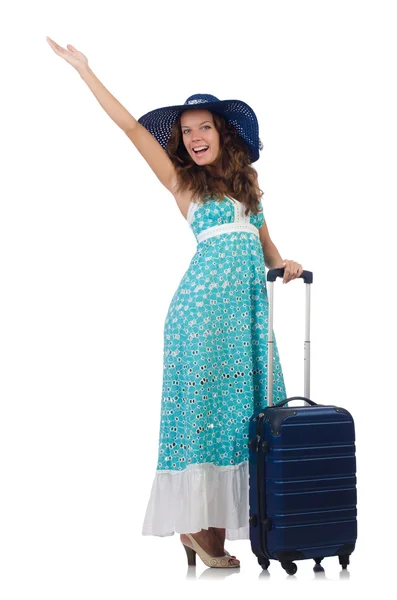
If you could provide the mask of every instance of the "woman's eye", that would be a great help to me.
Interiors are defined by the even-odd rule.
[[[182,132],[184,134],[189,133],[190,130],[188,129],[183,129]],[[212,127],[208,125],[204,125],[206,126],[201,127],[205,129],[206,128],[210,128]]]

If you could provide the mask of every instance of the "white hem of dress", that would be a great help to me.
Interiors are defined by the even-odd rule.
[[[219,467],[209,463],[190,465],[182,471],[160,470],[156,472],[144,521],[142,534],[164,537],[182,533],[193,533],[211,527],[225,528],[227,540],[249,539],[249,500],[248,461],[233,466]]]

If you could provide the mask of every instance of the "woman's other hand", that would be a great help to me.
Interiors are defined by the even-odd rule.
[[[303,270],[302,265],[294,261],[290,260],[284,260],[284,266],[283,264],[284,270],[283,283],[287,283],[292,280],[298,278],[302,274]]]
[[[88,67],[88,60],[86,56],[68,43],[66,49],[60,46],[54,41],[50,38],[46,37],[47,42],[51,47],[55,53],[72,65],[77,70],[84,67]]]

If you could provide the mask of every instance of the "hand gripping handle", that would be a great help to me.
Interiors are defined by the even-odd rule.
[[[285,268],[277,268],[275,269],[270,269],[267,274],[267,281],[274,282],[277,278],[278,277],[283,277]],[[305,283],[309,284],[313,283],[313,272],[304,270],[300,276],[298,277],[304,279]]]

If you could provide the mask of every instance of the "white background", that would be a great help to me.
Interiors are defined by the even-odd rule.
[[[178,597],[202,597],[209,589],[191,579],[227,579],[214,592],[240,598],[250,594],[293,594],[299,597],[349,597],[359,589],[374,591],[393,571],[396,545],[394,478],[396,421],[395,350],[395,237],[397,102],[395,83],[396,45],[395,2],[342,0],[167,2],[160,3],[57,1],[3,4],[0,22],[1,75],[0,346],[1,357],[0,472],[1,599],[127,599],[141,593]],[[52,51],[45,38],[47,34],[64,47],[69,42],[87,55],[92,71],[136,119],[153,108],[183,103],[192,93],[210,93],[221,99],[243,99],[257,112],[264,149],[256,163],[269,233],[284,258],[295,260],[314,273],[312,292],[312,400],[340,405],[350,410],[356,421],[359,535],[348,578],[341,581],[337,558],[324,561],[326,583],[318,588],[310,562],[299,563],[296,577],[288,577],[277,563],[272,563],[269,576],[261,573],[248,541],[230,542],[227,547],[242,560],[240,572],[208,569],[198,560],[196,572],[187,577],[186,557],[177,536],[162,539],[141,536],[142,523],[156,466],[162,383],[163,327],[169,304],[196,249],[195,238],[168,191],[160,183],[124,133],[109,118],[75,70]],[[275,286],[275,329],[289,396],[303,393],[304,284],[301,279],[283,286],[280,279]]]

